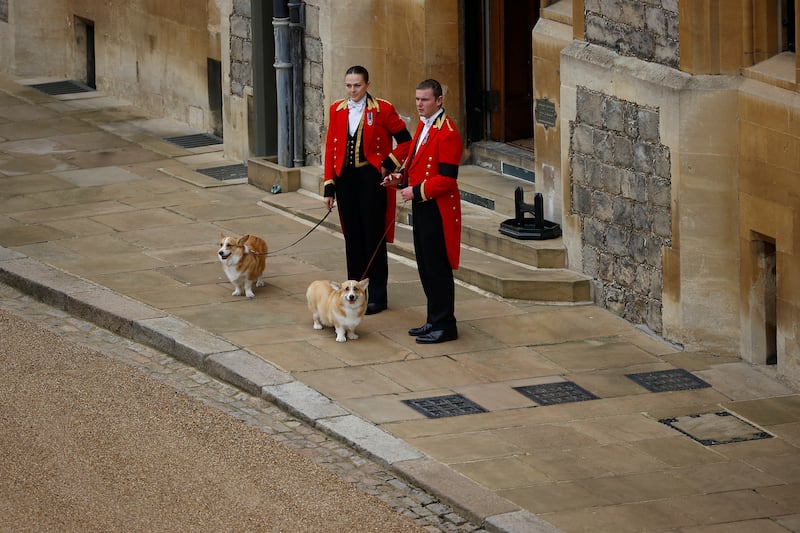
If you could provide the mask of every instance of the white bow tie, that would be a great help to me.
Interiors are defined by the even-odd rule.
[[[364,110],[363,109],[365,105],[365,100],[359,101],[361,102],[357,102],[350,100],[348,102],[348,109],[358,111]]]

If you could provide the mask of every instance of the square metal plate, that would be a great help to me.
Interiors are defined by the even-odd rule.
[[[198,169],[195,171],[215,179],[223,181],[238,179],[246,179],[248,176],[247,166],[240,164],[230,165],[202,169]]]
[[[75,94],[85,92],[92,92],[96,90],[78,81],[72,80],[62,80],[60,81],[48,82],[28,85],[30,87],[52,96],[68,94]]]
[[[660,422],[667,425],[706,446],[732,443],[771,438],[771,435],[726,411],[690,415],[661,419]]]
[[[658,371],[632,374],[626,374],[627,377],[652,392],[663,392],[689,390],[710,387],[709,384],[684,369],[673,369],[671,370]]]
[[[163,138],[167,141],[186,149],[214,145],[223,143],[223,139],[215,135],[207,133],[199,133],[197,134],[193,134],[178,136]]]
[[[402,402],[429,418],[440,418],[488,412],[484,408],[463,396],[458,394],[452,395],[406,400]]]
[[[598,397],[573,382],[568,381],[542,384],[516,387],[514,389],[530,399],[541,405],[553,405],[567,403],[578,402],[598,399]]]

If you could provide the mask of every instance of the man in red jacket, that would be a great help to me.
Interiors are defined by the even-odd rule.
[[[324,161],[324,203],[330,210],[337,201],[342,231],[344,236],[348,279],[369,278],[367,314],[376,314],[387,308],[388,257],[386,243],[394,240],[396,193],[381,187],[382,180],[388,173],[396,171],[409,152],[411,137],[406,125],[390,102],[375,98],[367,92],[369,85],[368,70],[360,65],[348,68],[345,77],[345,86],[349,98],[336,101],[331,105]]]
[[[461,224],[461,208],[457,177],[463,149],[462,140],[451,118],[444,113],[442,87],[438,81],[429,78],[416,87],[415,100],[420,119],[412,143],[412,153],[404,165],[404,172],[391,174],[383,180],[384,186],[395,185],[401,188],[400,193],[403,200],[412,202],[413,238],[420,279],[427,299],[427,317],[424,325],[410,329],[408,334],[416,337],[416,343],[426,344],[439,343],[457,339],[458,335],[454,310],[454,283],[453,270],[459,267]]]

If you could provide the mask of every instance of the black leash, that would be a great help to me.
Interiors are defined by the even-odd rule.
[[[282,248],[262,253],[258,252],[248,252],[252,255],[261,255],[270,256],[287,249],[297,244],[304,239],[309,235],[326,220],[326,219],[333,209],[329,209],[325,215],[305,234],[301,237],[292,243]]]

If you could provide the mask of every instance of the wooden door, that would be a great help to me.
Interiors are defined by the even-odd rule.
[[[490,63],[490,86],[487,98],[487,107],[490,114],[490,136],[492,140],[507,142],[519,139],[533,138],[532,30],[538,18],[540,4],[539,0],[490,0],[490,34],[488,39]]]

